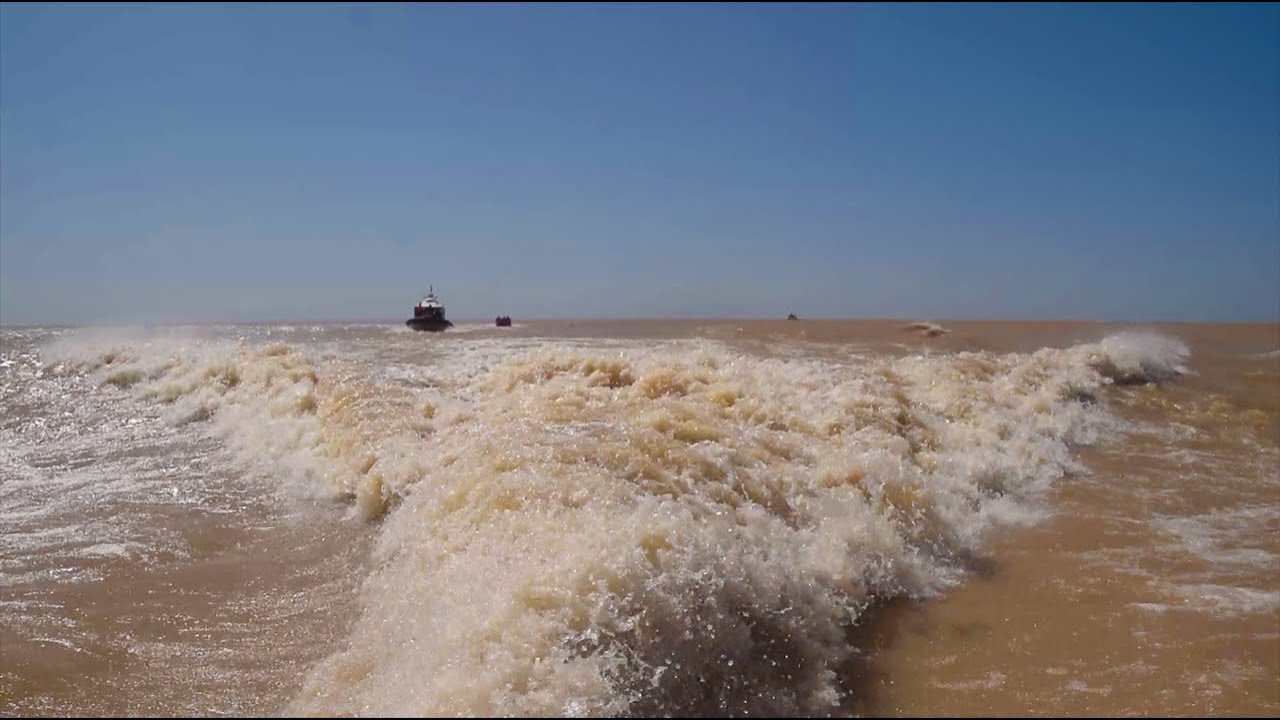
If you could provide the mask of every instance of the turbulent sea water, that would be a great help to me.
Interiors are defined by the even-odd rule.
[[[397,324],[0,329],[0,714],[13,715],[881,715],[1273,715],[1280,711],[1280,337],[1276,326],[1191,325],[1139,328],[1057,323],[900,323],[867,321],[541,321],[504,329],[465,323],[443,334],[416,334]]]

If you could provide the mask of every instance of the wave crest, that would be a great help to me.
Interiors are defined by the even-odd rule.
[[[1118,335],[1091,345],[1021,354],[965,353],[894,358],[852,356],[847,362],[756,357],[707,342],[589,347],[551,343],[508,357],[482,342],[460,346],[431,366],[397,367],[394,378],[339,359],[317,360],[291,346],[253,347],[203,344],[155,354],[139,349],[77,365],[112,390],[173,405],[175,422],[207,421],[244,455],[323,493],[352,498],[370,519],[394,508],[380,527],[376,569],[364,586],[364,610],[345,649],[316,666],[289,710],[304,714],[547,715],[811,715],[834,711],[845,691],[836,670],[855,652],[848,631],[869,605],[896,596],[926,596],[957,582],[990,527],[1035,519],[1037,494],[1074,467],[1070,444],[1091,441],[1109,420],[1103,406],[1079,402],[1113,383],[1159,380],[1185,371],[1186,346],[1158,335]]]
[[[1186,363],[1190,355],[1189,349],[1181,340],[1152,332],[1124,332],[1108,336],[1089,349],[1093,351],[1092,365],[1103,375],[1117,384],[1144,384],[1166,381],[1188,373]]]

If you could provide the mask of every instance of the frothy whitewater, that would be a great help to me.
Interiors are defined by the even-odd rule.
[[[928,597],[964,581],[992,529],[1044,518],[1046,489],[1065,475],[1082,471],[1072,452],[1119,426],[1108,406],[1110,386],[1172,379],[1185,371],[1186,346],[1154,334],[1118,334],[1096,342],[1025,352],[755,354],[729,341],[458,337],[431,340],[374,328],[342,341],[322,341],[295,328],[219,334],[72,332],[7,343],[4,355],[7,455],[21,454],[20,425],[53,407],[96,442],[129,442],[129,418],[151,417],[169,432],[213,439],[231,462],[271,479],[264,492],[283,505],[331,498],[347,502],[376,538],[347,636],[307,671],[286,713],[384,715],[811,715],[835,712],[850,698],[840,670],[860,650],[852,632],[867,609],[898,597]],[[38,481],[13,458],[0,460],[8,488]],[[84,552],[129,552],[129,538],[107,538]]]

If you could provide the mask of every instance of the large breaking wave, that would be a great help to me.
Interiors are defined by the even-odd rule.
[[[900,357],[852,355],[842,361],[757,357],[711,342],[569,344],[551,341],[513,353],[499,341],[478,341],[435,354],[428,363],[376,364],[285,345],[245,345],[214,341],[64,341],[47,352],[46,373],[87,373],[144,401],[164,403],[172,423],[206,422],[246,459],[272,469],[285,488],[352,499],[365,517],[380,520],[375,569],[363,587],[363,611],[345,648],[314,668],[289,709],[298,713],[401,715],[813,715],[837,710],[845,690],[838,669],[856,649],[848,633],[870,605],[890,598],[927,596],[959,580],[991,527],[1038,518],[1037,496],[1074,467],[1070,446],[1090,442],[1112,421],[1098,397],[1109,384],[1157,381],[1185,371],[1186,346],[1161,336],[1128,334],[1090,344],[1025,354],[966,353]]]

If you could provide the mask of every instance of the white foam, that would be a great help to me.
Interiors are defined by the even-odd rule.
[[[998,671],[991,671],[981,678],[969,681],[942,682],[936,681],[930,683],[935,687],[951,690],[990,690],[1003,686],[1007,678],[1005,674]]]
[[[1276,520],[1280,515],[1280,506],[1271,505],[1227,509],[1194,516],[1158,517],[1152,520],[1152,525],[1176,538],[1179,548],[1217,566],[1230,565],[1261,568],[1274,567],[1280,564],[1280,557],[1267,549],[1243,545],[1255,539],[1273,537]]]
[[[1186,362],[1190,354],[1189,349],[1181,340],[1152,332],[1133,331],[1119,333],[1105,337],[1097,346],[1096,365],[1101,372],[1117,383],[1142,383],[1166,380],[1189,372]]]
[[[370,356],[327,357],[303,348],[188,338],[63,347],[48,371],[95,378],[105,389],[162,405],[171,424],[207,424],[243,457],[301,493],[351,498],[370,519],[391,511],[381,528],[376,571],[363,588],[364,610],[345,649],[316,667],[290,710],[301,713],[474,715],[813,714],[830,712],[841,699],[837,669],[852,651],[846,632],[867,605],[888,597],[929,595],[958,581],[991,527],[1040,518],[1037,498],[1056,479],[1076,468],[1069,446],[1092,441],[1109,420],[1101,405],[1081,402],[1112,382],[1165,379],[1185,357],[1176,342],[1131,338],[1023,355],[968,353],[890,358],[851,356],[840,361],[741,354],[717,342],[561,341],[505,337],[432,344],[420,364],[369,365]]]
[[[1182,597],[1188,608],[1225,616],[1273,613],[1280,609],[1280,591],[1260,589],[1235,585],[1225,585],[1209,583],[1199,584],[1168,584],[1167,589],[1171,592]]]

